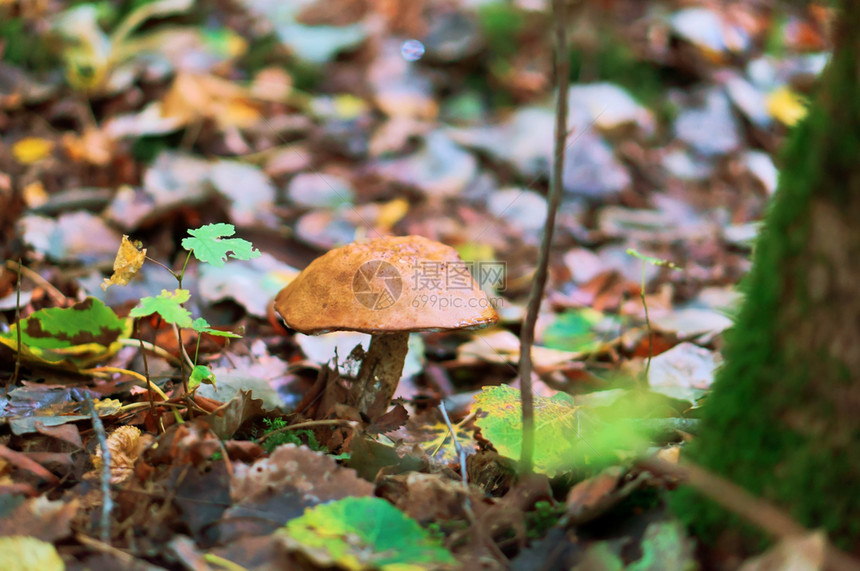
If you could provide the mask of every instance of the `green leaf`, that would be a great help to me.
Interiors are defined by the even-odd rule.
[[[611,318],[596,310],[589,308],[571,310],[558,314],[555,319],[545,330],[543,334],[543,344],[549,348],[575,352],[589,353],[597,351],[607,341],[606,334],[597,331],[597,325]]]
[[[352,570],[373,569],[392,571],[435,569],[456,563],[453,556],[434,539],[418,523],[384,500],[376,497],[349,497],[307,509],[303,515],[288,522],[280,532],[284,541],[291,550],[299,550],[321,567],[336,566]]]
[[[679,521],[652,522],[646,529],[641,545],[642,557],[628,566],[627,571],[657,571],[665,569],[692,570],[698,568],[694,556],[695,546],[688,536],[684,527],[680,522]]]
[[[536,470],[551,476],[562,474],[575,468],[598,467],[607,462],[617,461],[618,453],[644,448],[646,442],[630,422],[612,422],[598,418],[596,413],[575,405],[572,397],[564,393],[559,393],[552,397],[534,397],[535,432],[534,464]],[[487,415],[476,421],[484,437],[488,439],[501,455],[518,460],[521,454],[522,430],[522,413],[519,391],[507,385],[486,388],[474,397],[477,405]]]
[[[627,254],[655,266],[665,266],[675,270],[680,270],[680,268],[670,260],[663,259],[645,255],[632,248],[628,248],[626,251]]]
[[[119,318],[111,309],[95,298],[89,297],[69,308],[50,308],[37,311],[20,321],[21,341],[20,353],[24,360],[75,370],[86,368],[115,354],[121,346],[120,339],[131,334],[132,320]],[[0,334],[0,342],[13,350],[18,350],[18,327],[13,324],[8,331]]]
[[[187,250],[191,250],[193,254],[199,261],[208,263],[221,267],[227,260],[228,256],[236,259],[247,260],[261,256],[259,250],[253,248],[251,242],[237,238],[223,238],[235,234],[235,228],[232,224],[219,223],[206,225],[195,230],[187,231],[193,237],[182,239],[182,246]]]
[[[196,319],[192,322],[191,327],[195,332],[209,334],[215,336],[234,338],[241,338],[242,335],[227,331],[212,329],[209,323],[202,317]]]
[[[195,365],[193,368],[189,378],[189,390],[194,390],[203,383],[215,385],[215,375],[208,367],[201,365]]]
[[[184,308],[181,304],[187,302],[190,298],[190,291],[183,289],[177,289],[173,291],[163,290],[159,296],[155,297],[145,297],[141,299],[139,305],[131,310],[130,317],[143,317],[157,313],[168,323],[176,325],[180,327],[190,327],[192,323],[190,311]]]

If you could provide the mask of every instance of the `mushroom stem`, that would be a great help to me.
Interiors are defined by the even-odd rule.
[[[401,376],[408,347],[409,332],[395,332],[393,333],[373,334],[352,390],[352,402],[356,403],[360,412],[372,419],[380,415],[386,411],[395,392]]]

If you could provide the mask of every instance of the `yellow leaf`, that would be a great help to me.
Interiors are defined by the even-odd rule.
[[[379,209],[376,221],[376,225],[380,230],[388,231],[407,214],[409,207],[409,202],[403,198],[397,198],[381,205]]]
[[[30,164],[38,162],[48,157],[52,151],[54,146],[54,142],[46,139],[35,137],[27,137],[20,140],[13,145],[12,150],[13,155],[18,162],[25,164]]]
[[[111,161],[115,147],[115,142],[103,131],[87,127],[81,135],[70,133],[63,134],[62,143],[69,157],[76,161],[83,161],[100,166],[105,166]]]
[[[65,570],[65,564],[52,544],[30,536],[8,536],[0,538],[0,569],[20,571],[61,571]]]
[[[216,121],[220,127],[247,127],[259,119],[261,114],[258,104],[251,100],[249,91],[234,83],[216,76],[202,74],[180,73],[164,97],[162,104],[162,117],[178,119],[183,125],[209,119]]]
[[[334,110],[339,118],[345,120],[352,120],[357,118],[367,111],[367,103],[362,99],[350,94],[340,94],[334,97]]]
[[[26,185],[23,189],[23,196],[25,202],[29,208],[36,208],[46,203],[48,199],[48,195],[43,185],[39,180]]]
[[[769,94],[766,101],[767,109],[770,115],[785,125],[792,126],[805,117],[807,112],[806,106],[807,100],[803,97],[795,93],[785,86],[782,86]]]
[[[104,291],[112,284],[126,285],[135,277],[141,268],[145,260],[146,252],[145,248],[141,249],[139,245],[136,245],[129,240],[127,235],[124,235],[113,266],[114,272],[110,279],[105,279],[101,286]]]

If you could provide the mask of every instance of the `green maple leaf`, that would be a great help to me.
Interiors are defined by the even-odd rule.
[[[213,329],[207,321],[203,317],[195,319],[190,326],[195,332],[209,334],[215,336],[234,338],[240,338],[243,336],[232,332]]]
[[[180,327],[190,327],[192,323],[190,311],[184,308],[181,304],[187,302],[190,298],[190,290],[178,289],[173,291],[163,290],[159,296],[155,297],[145,297],[140,300],[140,304],[136,307],[132,309],[129,315],[133,317],[143,317],[157,313],[168,323],[174,324]]]
[[[210,384],[214,386],[215,384],[215,375],[208,367],[201,365],[195,365],[193,368],[189,378],[189,390],[194,390],[202,383]]]
[[[190,250],[199,261],[209,263],[219,267],[223,266],[229,257],[241,260],[247,260],[261,256],[259,250],[255,249],[249,241],[237,238],[224,238],[235,234],[235,228],[232,224],[218,223],[203,226],[197,229],[187,231],[192,236],[182,240],[182,245],[186,250]]]
[[[446,549],[414,520],[381,498],[371,497],[349,497],[306,509],[303,515],[288,522],[279,532],[281,538],[291,550],[300,551],[321,567],[338,566],[349,569],[378,569],[382,571],[420,571],[426,569],[438,569],[451,568],[456,562],[450,552]]]
[[[647,443],[643,435],[631,424],[623,422],[622,418],[628,416],[620,405],[613,413],[617,418],[606,415],[598,415],[596,410],[582,411],[583,407],[576,406],[572,397],[564,393],[559,393],[551,397],[534,396],[533,405],[535,429],[534,460],[535,470],[553,477],[584,466],[599,466],[617,461],[617,456],[631,451],[641,451]],[[482,391],[473,397],[476,404],[486,415],[476,420],[483,436],[490,441],[501,455],[514,459],[520,459],[522,438],[522,411],[519,391],[507,385],[484,387]]]

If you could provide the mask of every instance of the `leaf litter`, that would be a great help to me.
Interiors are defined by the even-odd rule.
[[[3,259],[21,260],[31,273],[18,274],[7,263],[0,274],[0,368],[14,384],[2,396],[0,467],[4,541],[50,565],[177,568],[229,564],[253,568],[459,568],[681,568],[692,563],[691,539],[653,498],[666,485],[638,469],[633,460],[650,449],[671,458],[694,429],[696,405],[708,392],[739,279],[748,268],[749,242],[778,179],[779,162],[772,157],[790,126],[805,114],[805,99],[826,61],[829,42],[817,12],[792,12],[781,21],[751,7],[713,2],[685,9],[661,2],[661,16],[626,3],[580,11],[576,16],[564,204],[533,356],[539,392],[538,476],[518,478],[518,325],[532,279],[552,157],[552,75],[549,69],[548,14],[529,4],[297,2],[288,7],[265,0],[191,10],[190,3],[165,0],[131,7],[60,4],[58,17],[35,5],[0,29],[0,211],[10,228],[0,243]],[[346,398],[361,355],[357,339],[307,338],[282,328],[269,301],[303,267],[325,250],[358,238],[419,233],[455,246],[478,277],[484,264],[505,262],[504,278],[486,281],[486,294],[497,300],[503,325],[485,332],[416,335],[393,410],[375,419],[362,418]],[[98,544],[101,470],[86,394],[106,427],[113,501],[110,550]],[[818,559],[814,536],[801,545],[776,547],[769,557]],[[681,271],[644,263],[626,253],[631,249],[677,264]],[[437,406],[446,403],[466,466]]]

